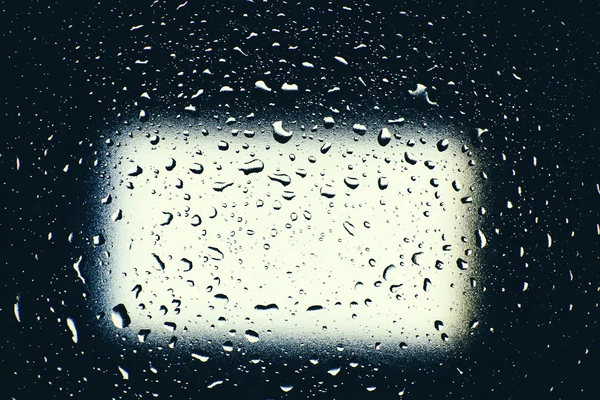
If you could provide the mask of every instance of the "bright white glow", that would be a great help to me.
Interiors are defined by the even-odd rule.
[[[99,199],[110,193],[114,201],[103,210],[110,268],[102,271],[106,286],[98,289],[109,309],[120,303],[128,309],[133,333],[150,328],[149,342],[170,335],[188,335],[198,338],[224,338],[229,330],[237,331],[234,342],[270,347],[282,342],[331,343],[369,348],[379,341],[381,349],[397,351],[399,342],[422,348],[446,349],[466,338],[473,315],[474,296],[469,281],[477,269],[475,257],[466,250],[476,251],[475,206],[460,200],[477,196],[476,169],[468,165],[472,157],[461,150],[461,143],[449,134],[430,129],[426,133],[404,132],[401,139],[390,137],[383,147],[377,140],[385,126],[393,133],[397,127],[388,124],[370,125],[358,120],[361,136],[345,126],[315,133],[312,139],[298,124],[284,123],[292,137],[284,144],[273,139],[273,130],[280,131],[281,123],[253,121],[248,127],[257,137],[233,136],[212,126],[197,127],[159,127],[160,144],[152,143],[144,133],[128,127],[110,149],[107,187],[99,187]],[[444,138],[449,149],[441,152],[435,144]],[[211,134],[205,137],[200,130],[206,127]]]

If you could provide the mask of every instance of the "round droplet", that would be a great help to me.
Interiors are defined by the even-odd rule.
[[[286,131],[283,127],[283,122],[281,121],[277,121],[272,124],[273,129],[273,133],[274,139],[278,142],[283,144],[288,142],[291,138],[294,132],[290,131]]]
[[[387,189],[389,182],[387,177],[386,177],[383,176],[378,178],[378,185],[381,191]]]
[[[260,339],[259,334],[256,332],[252,330],[246,330],[245,332],[245,336],[247,340],[251,343],[257,343]]]
[[[443,140],[438,141],[437,145],[437,149],[441,152],[442,152],[448,149],[449,145],[449,141],[447,139],[443,139]]]

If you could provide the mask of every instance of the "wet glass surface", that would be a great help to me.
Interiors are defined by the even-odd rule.
[[[599,182],[597,172],[598,7],[575,3],[556,6],[465,6],[400,3],[208,2],[150,2],[131,4],[36,3],[3,5],[1,41],[5,59],[1,145],[3,298],[0,349],[2,398],[257,398],[474,398],[596,398],[598,297]]]

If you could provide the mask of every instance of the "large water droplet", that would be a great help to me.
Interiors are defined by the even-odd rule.
[[[391,133],[388,128],[385,127],[380,130],[380,132],[378,136],[378,143],[382,146],[386,146],[390,142],[392,137]]]
[[[358,179],[354,177],[349,176],[345,178],[344,177],[344,182],[348,188],[349,187],[351,189],[356,189],[359,185],[359,181]]]
[[[260,339],[259,334],[256,332],[252,330],[246,330],[245,332],[245,336],[247,340],[251,343],[257,343]]]
[[[264,170],[264,164],[261,160],[257,159],[255,159],[248,162],[247,162],[241,167],[238,169],[244,173],[244,175],[248,175],[254,173],[258,173]]]
[[[119,304],[112,308],[111,319],[115,327],[120,328],[118,329],[123,329],[130,325],[131,321],[126,308],[123,304]]]
[[[291,138],[294,132],[290,131],[286,131],[283,127],[283,122],[281,121],[277,121],[272,124],[273,129],[273,133],[274,139],[278,142],[283,144],[288,142]]]

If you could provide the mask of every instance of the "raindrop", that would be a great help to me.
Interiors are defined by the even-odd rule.
[[[222,151],[225,151],[229,149],[229,144],[226,142],[221,140],[218,144],[218,149]]]
[[[383,274],[383,279],[387,281],[391,279],[394,274],[395,273],[393,273],[396,269],[395,265],[391,264],[384,269]]]
[[[199,163],[194,163],[194,166],[188,169],[193,173],[196,174],[200,174],[202,173],[204,169],[202,165]]]
[[[208,248],[210,252],[210,256],[212,260],[214,260],[219,261],[224,259],[224,254],[219,248],[210,246]]]
[[[264,170],[264,164],[261,160],[257,159],[255,159],[245,163],[243,167],[241,167],[238,169],[244,173],[244,175],[248,175],[254,173],[258,173]]]
[[[357,178],[349,176],[348,176],[344,178],[344,182],[348,188],[352,189],[356,189],[359,185],[359,181]]]
[[[210,358],[209,356],[204,354],[193,352],[191,354],[192,358],[196,359],[202,362],[207,362]]]
[[[293,389],[293,385],[281,385],[280,388],[283,392],[289,392]]]
[[[278,142],[283,144],[288,142],[291,138],[293,133],[292,131],[287,131],[282,127],[283,122],[281,121],[277,121],[272,124],[273,129],[273,133],[274,139]]]
[[[323,310],[323,307],[320,305],[313,305],[309,307],[308,306],[307,311],[316,311]]]
[[[71,332],[72,336],[72,340],[74,343],[78,343],[78,334],[77,329],[75,323],[73,319],[69,317],[66,322],[68,327]]]
[[[281,173],[276,173],[272,175],[268,175],[269,179],[273,181],[278,182],[285,186],[289,185],[291,182],[291,178],[289,175]]]
[[[252,330],[246,330],[245,332],[245,336],[247,340],[251,343],[257,343],[260,339],[259,334],[256,332]]]
[[[142,169],[138,164],[135,168],[135,169],[128,173],[128,176],[133,176],[131,177],[139,176],[143,171]]]
[[[461,258],[457,259],[457,264],[458,268],[462,270],[466,270],[468,267],[468,262],[465,260]]]
[[[435,329],[439,331],[441,327],[445,326],[444,325],[442,321],[440,320],[436,320],[434,323],[434,325]]]
[[[411,258],[412,263],[413,263],[418,266],[420,265],[418,261],[419,256],[423,254],[423,252],[417,252],[413,254]]]
[[[449,145],[449,141],[447,139],[443,139],[443,140],[438,141],[437,145],[437,149],[441,152],[442,152],[448,149]]]
[[[381,190],[384,190],[388,188],[389,182],[387,178],[383,176],[378,178],[378,185]]]
[[[411,153],[407,151],[407,152],[404,153],[404,157],[405,161],[412,165],[416,165],[418,161],[417,160],[412,153]]]
[[[320,151],[322,154],[326,154],[331,148],[332,144],[329,142],[325,142],[322,146],[320,150]]]
[[[169,212],[164,212],[163,210],[162,214],[166,215],[166,219],[165,222],[160,223],[161,226],[165,226],[170,224],[173,219],[173,214]]]
[[[233,350],[233,343],[230,341],[225,341],[222,345],[223,350],[227,352],[232,352]]]
[[[333,376],[339,375],[338,374],[341,370],[341,368],[339,367],[335,368],[333,368],[328,370],[327,373]]]
[[[135,292],[135,298],[137,299],[142,290],[142,286],[139,284],[138,284],[134,286],[134,288],[130,291]]]
[[[325,128],[331,128],[335,125],[335,121],[334,121],[333,117],[329,116],[328,117],[324,117],[324,124]]]
[[[140,343],[144,343],[151,332],[151,330],[147,329],[141,329],[138,333],[138,340]]]
[[[378,143],[382,146],[386,146],[391,140],[392,136],[388,128],[384,127],[385,128],[382,128],[378,136]]]
[[[429,278],[425,278],[423,284],[423,289],[424,291],[428,291],[429,287],[431,284],[431,280]]]
[[[273,310],[277,310],[279,309],[277,305],[273,303],[266,305],[257,305],[253,308],[256,310],[261,311]]]
[[[358,134],[363,135],[365,134],[367,129],[365,125],[356,123],[358,124],[356,124],[353,125],[353,131]]]
[[[218,192],[222,192],[228,187],[232,186],[233,184],[233,182],[215,182],[212,189]]]
[[[202,220],[200,216],[196,214],[194,215],[193,215],[191,219],[192,219],[191,225],[195,227],[200,225],[202,222]]]
[[[325,185],[321,187],[320,192],[321,196],[328,198],[333,198],[335,195],[332,185],[326,184]]]
[[[477,244],[480,248],[484,248],[486,246],[487,242],[487,240],[484,234],[481,230],[478,230],[477,233]]]
[[[120,328],[118,329],[123,329],[130,325],[131,321],[126,308],[123,304],[119,304],[112,308],[111,319],[115,327]]]
[[[165,168],[167,171],[171,171],[175,168],[176,164],[176,160],[174,158],[170,158],[169,164],[166,165]]]
[[[354,225],[348,221],[344,221],[343,225],[345,229],[351,236],[355,236],[355,234],[356,230]]]
[[[153,253],[152,254],[152,255],[157,263],[159,268],[153,267],[157,270],[165,271],[165,264],[157,254]]]

